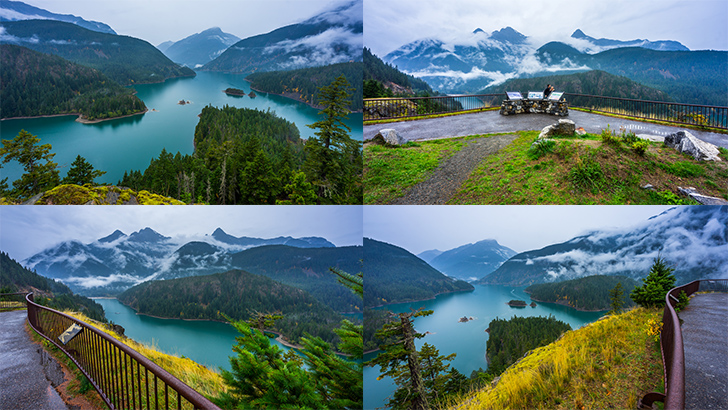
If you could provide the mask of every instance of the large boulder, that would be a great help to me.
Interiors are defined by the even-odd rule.
[[[689,154],[698,161],[720,161],[718,148],[714,145],[703,141],[694,136],[687,131],[678,131],[677,133],[666,136],[664,140],[664,145]]]
[[[561,135],[568,136],[573,135],[576,131],[576,129],[574,121],[566,119],[560,119],[558,123],[545,127],[541,132],[538,138],[539,139],[549,138],[556,135]]]
[[[376,140],[380,138],[384,140],[387,144],[392,145],[401,145],[405,144],[410,141],[401,135],[394,129],[383,129],[373,138]]]

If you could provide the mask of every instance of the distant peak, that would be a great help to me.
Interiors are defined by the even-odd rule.
[[[221,235],[227,235],[227,233],[219,227],[213,232],[212,236]]]
[[[98,242],[105,243],[112,242],[122,237],[123,237],[127,236],[123,232],[117,229],[111,234],[106,237],[99,239]]]
[[[158,242],[167,239],[171,239],[158,233],[152,229],[148,227],[134,233],[129,236],[129,240],[137,242]]]
[[[570,36],[573,38],[585,38],[587,37],[584,32],[579,29],[578,29]]]
[[[502,41],[506,41],[512,43],[520,43],[526,40],[527,37],[511,27],[507,25],[507,27],[492,32],[490,38],[495,40]]]
[[[476,28],[473,32],[473,34],[481,33],[485,33],[485,31],[480,28]]]

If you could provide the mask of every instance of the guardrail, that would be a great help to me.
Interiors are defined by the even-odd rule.
[[[0,310],[9,310],[25,308],[26,306],[26,301],[25,299],[26,293],[0,293]]]
[[[111,409],[219,409],[213,403],[196,391],[139,353],[110,336],[85,323],[65,314],[34,303],[32,294],[27,294],[26,299],[28,311],[28,321],[34,330],[61,350],[74,362]],[[64,343],[59,337],[74,325],[78,327],[76,335]]]
[[[638,119],[653,120],[683,125],[728,129],[728,107],[689,104],[589,95],[568,92],[564,94],[570,106],[589,110],[595,112],[615,114]],[[429,97],[411,97],[364,99],[364,120],[385,119],[404,119],[413,117],[447,112],[452,113],[464,111],[480,110],[491,107],[499,107],[502,101],[506,97],[504,93],[492,94],[460,95]]]
[[[665,393],[652,392],[645,395],[638,404],[638,408],[650,409],[655,401],[664,402],[664,410],[680,410],[685,408],[685,367],[683,342],[679,319],[674,307],[677,303],[679,294],[683,291],[689,296],[698,291],[711,291],[728,292],[728,279],[722,280],[698,280],[672,289],[665,295],[666,303],[663,313],[663,325],[660,337],[664,376]]]

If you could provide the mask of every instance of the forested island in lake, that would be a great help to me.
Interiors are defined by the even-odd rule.
[[[610,293],[619,283],[621,290],[620,299],[623,307],[633,307],[634,303],[629,296],[633,289],[639,284],[636,280],[622,276],[595,275],[566,281],[531,285],[525,289],[532,299],[541,302],[548,302],[560,304],[584,311],[596,311],[609,310],[612,302]]]

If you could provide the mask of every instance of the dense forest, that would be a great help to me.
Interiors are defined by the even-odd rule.
[[[486,356],[488,360],[488,372],[495,375],[502,373],[505,369],[523,356],[526,352],[538,347],[546,345],[553,342],[563,333],[571,329],[570,325],[557,320],[554,316],[544,317],[514,317],[509,320],[496,318],[489,323],[489,336],[486,349]]]
[[[73,293],[65,284],[39,275],[27,269],[11,258],[7,253],[0,251],[0,293],[10,293],[33,292],[36,303],[58,310],[70,310],[83,313],[92,319],[106,323],[103,307],[90,299]]]
[[[26,20],[22,21],[3,22],[4,34],[0,41],[4,43],[13,42],[43,53],[56,55],[78,64],[97,69],[117,83],[124,85],[161,82],[168,78],[191,76],[195,76],[195,72],[187,67],[182,67],[172,62],[160,51],[145,41],[135,38],[91,31],[71,23],[49,20]]]
[[[370,239],[364,237],[364,258],[366,262],[364,266],[364,274],[366,281],[365,307],[372,307],[386,304],[409,301],[430,299],[442,293],[465,291],[470,291],[474,289],[472,285],[464,281],[449,278],[406,250],[390,244]]]
[[[329,84],[342,74],[354,88],[349,103],[349,110],[354,111],[362,111],[362,63],[353,63],[342,63],[319,67],[306,68],[287,71],[259,72],[248,75],[246,79],[251,82],[251,88],[264,92],[291,96],[315,107],[320,107],[319,88]]]
[[[403,73],[390,64],[384,62],[365,47],[363,50],[364,72],[363,76],[364,84],[364,98],[377,98],[390,97],[404,95],[414,95],[426,93],[432,95],[433,91],[429,85],[424,81],[413,76]]]
[[[618,283],[622,283],[623,293],[622,303],[624,307],[634,306],[634,302],[630,299],[629,294],[639,283],[633,279],[622,276],[614,276],[596,275],[554,283],[534,284],[524,289],[535,301],[560,303],[577,309],[595,311],[611,309],[611,298],[609,293]]]
[[[337,282],[337,277],[328,268],[335,268],[348,272],[360,272],[362,268],[361,262],[363,249],[359,246],[315,248],[299,248],[282,245],[269,245],[251,248],[233,255],[232,260],[233,266],[255,274],[263,275],[288,285],[303,289],[331,308],[338,312],[361,312],[362,300],[354,295],[346,288]]]
[[[0,66],[5,67],[0,73],[0,117],[4,118],[77,113],[82,114],[85,119],[92,120],[123,116],[145,111],[146,107],[142,101],[133,94],[133,90],[122,87],[97,70],[73,63],[56,56],[40,53],[20,46],[0,44]]]
[[[220,108],[206,106],[202,111],[195,133],[195,152],[191,155],[172,154],[163,149],[158,158],[152,159],[149,166],[143,173],[139,171],[126,172],[119,184],[137,190],[147,190],[166,196],[170,196],[188,203],[227,204],[273,204],[277,201],[284,201],[301,189],[305,188],[305,181],[297,181],[298,173],[303,163],[303,145],[296,126],[272,113],[251,109],[239,109],[227,106]]]
[[[374,334],[386,324],[392,321],[394,314],[385,309],[365,309],[364,314],[364,333],[363,337],[364,349],[365,352],[379,349],[380,346],[385,343]]]
[[[146,282],[128,289],[118,296],[118,300],[144,314],[169,318],[219,320],[224,320],[223,314],[235,320],[247,320],[259,313],[281,312],[283,319],[276,321],[274,330],[281,332],[291,341],[298,342],[305,333],[320,337],[330,343],[334,342],[336,337],[333,331],[343,318],[305,291],[273,280],[267,277],[238,270],[234,270],[223,273],[167,280]]]

